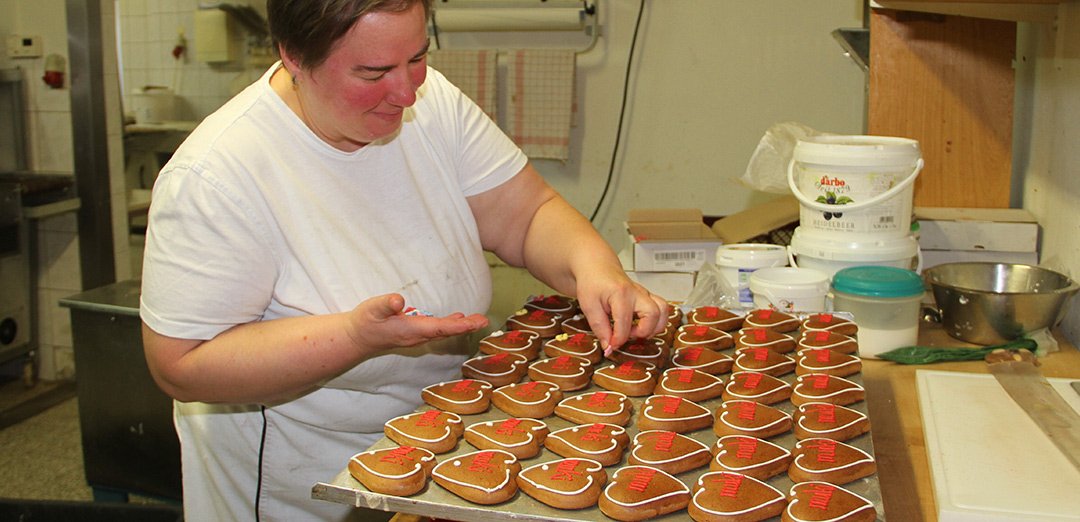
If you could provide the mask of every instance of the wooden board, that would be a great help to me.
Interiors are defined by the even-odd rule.
[[[1011,159],[1015,74],[1011,65],[1015,56],[1016,24],[1012,22],[874,8],[871,13],[868,130],[870,134],[908,137],[920,141],[926,165],[915,184],[914,205],[931,207],[1005,208],[1009,206],[1011,182]]]

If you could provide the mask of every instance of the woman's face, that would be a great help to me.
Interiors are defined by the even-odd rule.
[[[348,151],[356,150],[366,144],[395,133],[401,125],[403,110],[415,102],[417,88],[425,82],[428,44],[425,14],[421,2],[417,2],[406,12],[374,12],[364,15],[335,45],[325,62],[316,68],[302,70],[298,91],[302,112],[301,116],[314,132],[334,147]]]

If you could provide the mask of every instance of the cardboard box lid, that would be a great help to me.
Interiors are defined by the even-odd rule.
[[[701,209],[691,208],[682,209],[631,209],[628,214],[627,227],[635,242],[649,242],[677,240],[682,241],[716,241],[717,237],[713,230],[704,225]]]
[[[1037,223],[1035,217],[1025,209],[1005,208],[959,208],[937,207],[914,207],[913,211],[917,220],[944,221],[966,221],[1020,223]]]
[[[739,243],[799,221],[800,206],[797,199],[791,195],[786,195],[774,199],[746,210],[730,215],[717,221],[713,224],[712,229],[726,244]]]

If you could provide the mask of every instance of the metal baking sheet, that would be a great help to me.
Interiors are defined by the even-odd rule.
[[[585,521],[608,522],[612,521],[595,506],[576,510],[562,510],[550,507],[519,491],[509,501],[489,506],[471,503],[447,491],[430,479],[423,490],[409,497],[397,497],[370,492],[345,469],[330,482],[317,484],[313,487],[312,498],[391,512],[442,518],[463,522],[496,522],[510,520],[537,521]],[[877,474],[840,486],[873,502],[880,522],[886,519],[877,475]],[[467,425],[512,417],[492,405],[485,413],[461,416]],[[536,457],[519,461],[524,469],[536,464],[564,458],[544,448]],[[712,447],[718,438],[710,427],[683,434]],[[875,452],[869,432],[845,442],[873,456]],[[478,450],[462,438],[455,450],[435,456],[438,461],[473,452]],[[637,433],[636,420],[645,397],[630,397],[634,408],[631,422],[625,427],[632,440]],[[710,471],[707,465],[675,476],[692,489],[699,476]],[[684,508],[674,513],[651,519],[660,522],[694,522]],[[785,472],[766,482],[786,494],[793,484]],[[790,430],[785,434],[767,439],[791,451],[797,440]],[[553,415],[543,419],[552,432],[575,424]],[[796,408],[790,401],[786,400],[772,406],[790,415]],[[377,449],[397,447],[396,443],[384,437],[371,447]],[[605,467],[610,478],[618,468],[627,465],[628,449],[619,464]],[[699,404],[715,412],[723,402],[719,397]],[[583,390],[565,393],[566,397],[606,390],[593,385]],[[866,400],[846,407],[868,414]],[[861,373],[846,378],[858,384],[863,385]],[[790,384],[794,382],[796,375],[792,373],[780,378]],[[734,348],[720,351],[734,356]],[[611,361],[598,363],[597,368],[609,365]],[[779,515],[766,522],[781,522]],[[720,376],[727,382],[730,372]],[[416,411],[433,409],[426,405]]]

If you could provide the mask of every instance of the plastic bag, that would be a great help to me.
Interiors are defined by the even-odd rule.
[[[791,192],[787,181],[789,164],[792,158],[794,147],[800,138],[823,135],[829,135],[796,122],[778,123],[767,130],[750,159],[744,175],[736,180],[739,184],[755,190],[779,194],[787,194]]]
[[[694,286],[682,305],[686,310],[704,306],[714,306],[731,309],[742,307],[740,301],[737,289],[733,288],[720,271],[719,267],[712,263],[704,262],[698,272]]]

